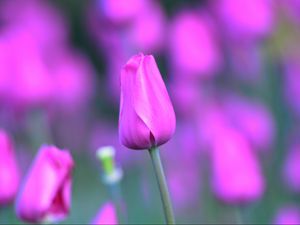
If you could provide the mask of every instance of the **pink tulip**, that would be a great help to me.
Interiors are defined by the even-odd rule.
[[[39,151],[25,179],[21,190],[19,194],[16,206],[16,212],[19,218],[27,222],[36,223],[40,223],[45,221],[56,222],[63,220],[68,215],[71,202],[71,174],[73,166],[73,161],[69,152],[60,150],[53,146],[42,146]]]
[[[137,50],[145,52],[152,52],[160,50],[163,46],[165,36],[164,31],[166,28],[166,19],[164,13],[159,4],[153,3],[155,2],[150,1],[144,9],[145,10],[140,11],[133,23],[129,29],[129,38],[132,44]]]
[[[119,132],[121,143],[127,147],[133,149],[148,149],[152,147],[161,145],[168,141],[174,133],[176,124],[175,114],[166,88],[154,58],[151,54],[145,56],[141,53],[132,57],[123,68],[121,72],[121,94],[120,105],[119,128]]]
[[[271,30],[272,26],[272,14],[271,1],[267,0],[242,0],[244,1],[236,0],[220,0],[216,2],[216,6],[222,23],[224,23],[226,29],[232,34],[238,37],[244,36],[245,35],[255,37],[265,35]],[[255,17],[252,16],[255,15]]]
[[[236,96],[232,96],[224,99],[224,110],[232,124],[235,128],[243,133],[253,145],[263,151],[269,150],[273,141],[275,134],[275,127],[274,120],[272,115],[264,105],[254,101],[250,101]]]
[[[93,92],[93,75],[95,74],[92,66],[85,56],[77,53],[75,53],[71,52],[64,52],[58,55],[56,60],[53,60],[55,65],[52,70],[55,86],[55,103],[63,109],[72,111],[76,110],[81,106],[87,103],[91,96]]]
[[[48,70],[39,48],[34,37],[29,32],[21,30],[13,30],[10,34],[11,36],[10,49],[12,52],[12,60],[14,64],[13,77],[14,77],[13,84],[11,86],[12,98],[14,102],[17,106],[38,106],[42,105],[47,104],[52,100],[53,94],[53,82],[52,77]]]
[[[285,181],[285,182],[290,189],[295,192],[300,192],[300,176],[299,172],[300,168],[300,146],[299,144],[293,146],[288,153],[286,160],[284,164],[283,173],[283,177]]]
[[[200,16],[200,14],[195,12],[183,12],[176,16],[170,28],[169,53],[171,59],[171,63],[177,72],[186,76],[196,77],[200,76],[201,77],[211,76],[215,74],[216,70],[219,66],[221,57],[219,51],[215,38],[211,24],[206,16]]]
[[[296,224],[294,225],[300,224],[300,211],[298,207],[293,205],[288,205],[290,206],[285,206],[281,208],[278,210],[274,220],[273,224],[279,225],[283,225],[290,224],[288,225]]]
[[[11,141],[9,136],[7,135],[5,131],[1,130],[0,131],[0,205],[9,203],[10,202],[14,199],[19,187],[19,170],[16,161],[14,152],[14,148]]]
[[[112,225],[116,225],[118,224],[118,220],[116,210],[113,204],[114,203],[108,202],[102,207],[98,213],[98,214],[94,220],[93,220],[92,224],[97,225],[104,225],[108,224]]]
[[[254,154],[251,150],[249,144],[241,134],[230,128],[226,128],[218,134],[214,141],[213,146],[212,158],[213,164],[213,186],[216,196],[221,200],[227,203],[236,204],[246,203],[257,199],[261,197],[264,191],[265,186],[263,176],[262,176],[259,164]]]
[[[136,18],[137,14],[142,10],[146,1],[147,0],[119,0],[115,1],[109,0],[98,0],[99,4],[99,6],[102,12],[101,13],[105,15],[108,19],[117,24],[129,22]]]

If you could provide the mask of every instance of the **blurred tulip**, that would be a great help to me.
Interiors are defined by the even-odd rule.
[[[300,224],[300,211],[298,207],[297,206],[289,205],[290,206],[285,206],[279,209],[277,212],[272,224],[279,225],[291,225],[296,224],[294,225]]]
[[[75,111],[79,108],[85,105],[91,97],[93,93],[94,83],[93,76],[95,73],[92,66],[86,57],[82,55],[75,53],[70,50],[57,56],[53,63],[53,69],[52,71],[55,84],[55,101],[58,107],[59,106],[64,110]]]
[[[174,133],[176,124],[175,114],[166,88],[154,58],[152,55],[144,56],[143,53],[132,57],[123,68],[121,72],[121,94],[120,107],[119,128],[119,132],[121,143],[127,147],[133,149],[148,149],[152,147],[161,145],[168,141]]]
[[[190,117],[194,115],[200,102],[201,87],[199,87],[199,84],[195,82],[191,82],[181,79],[177,76],[178,80],[176,78],[171,82],[170,87],[171,98],[174,103],[175,112],[180,115],[184,117]]]
[[[14,200],[16,194],[18,190],[19,184],[20,174],[15,157],[14,148],[12,142],[6,132],[2,130],[0,130],[0,206],[9,203]]]
[[[249,144],[241,134],[230,128],[227,128],[220,132],[214,141],[213,146],[212,157],[213,179],[213,188],[215,193],[218,198],[226,203],[233,204],[244,204],[259,199],[263,194],[265,187],[264,179],[261,172],[259,164],[254,154],[251,150]]]
[[[112,225],[116,225],[118,224],[118,220],[116,210],[114,205],[112,202],[108,202],[104,204],[98,213],[98,214],[94,220],[93,220],[92,224],[97,225],[104,225],[108,224]]]
[[[7,1],[1,6],[0,13],[1,15],[7,23],[7,28],[20,29],[25,30],[33,36],[37,45],[43,50],[51,51],[56,50],[61,44],[65,42],[68,34],[67,30],[66,22],[58,12],[57,8],[53,7],[50,2],[35,0],[22,1],[18,0],[10,0],[12,1]]]
[[[48,104],[51,102],[53,95],[53,80],[44,61],[42,59],[42,55],[40,50],[35,41],[34,37],[29,33],[25,31],[19,30],[15,30],[10,33],[11,37],[10,48],[13,54],[12,57],[12,61],[15,66],[13,71],[13,85],[11,85],[12,97],[13,101],[17,106],[26,107],[33,107]]]
[[[285,181],[285,183],[292,191],[300,193],[300,175],[298,171],[299,171],[300,167],[300,144],[292,146],[292,147],[288,153],[284,164],[283,171],[283,177]]]
[[[71,202],[71,174],[73,166],[73,161],[69,152],[61,150],[53,146],[42,146],[39,151],[25,179],[17,200],[16,211],[18,217],[24,221],[33,223],[50,222],[58,222],[64,219],[68,215]]]
[[[275,133],[275,127],[274,120],[271,114],[268,110],[266,106],[257,102],[251,101],[241,98],[237,96],[232,96],[224,99],[224,108],[233,126],[244,134],[246,138],[248,138],[252,144],[260,150],[265,151],[270,149]]]
[[[143,9],[144,5],[146,2],[146,0],[120,0],[116,1],[106,0],[98,0],[98,5],[103,14],[110,20],[115,23],[118,24],[129,22],[135,18],[139,12]]]
[[[220,65],[221,58],[214,34],[213,33],[210,21],[204,16],[199,15],[195,12],[182,12],[176,16],[170,28],[169,39],[169,56],[171,60],[171,64],[174,69],[179,75],[181,74],[192,77],[202,77],[213,76]]]
[[[158,4],[153,1],[149,1],[146,8],[144,6],[144,10],[140,11],[136,18],[132,24],[129,29],[129,39],[131,40],[131,44],[136,47],[134,48],[138,51],[147,52],[145,53],[155,52],[159,51],[163,46],[164,42],[164,31],[166,28],[166,19],[164,13],[159,4]]]
[[[242,0],[244,1],[236,0],[220,0],[215,2],[221,20],[220,22],[225,25],[225,30],[230,32],[230,34],[238,38],[245,37],[259,37],[264,36],[270,32],[272,27],[272,8],[271,1],[267,0]],[[252,16],[255,15],[255,17]]]

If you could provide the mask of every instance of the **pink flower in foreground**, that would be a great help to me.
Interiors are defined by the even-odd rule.
[[[296,206],[290,205],[291,206],[286,206],[279,209],[275,217],[273,224],[284,225],[288,224],[290,225],[295,224],[300,224],[300,210]]]
[[[174,110],[164,83],[154,58],[152,55],[147,55],[139,54],[132,57],[123,68],[121,72],[121,94],[120,105],[119,128],[119,132],[121,143],[127,147],[133,149],[148,149],[152,147],[161,145],[168,141],[172,136],[175,130],[176,122]]]
[[[107,224],[114,225],[118,224],[118,220],[116,210],[113,204],[114,203],[108,202],[102,207],[98,213],[98,214],[94,220],[93,220],[92,224],[97,225],[103,225]]]
[[[213,186],[216,196],[226,203],[233,204],[241,204],[256,200],[262,196],[265,186],[264,180],[260,168],[259,163],[255,157],[254,153],[251,150],[249,144],[242,135],[234,130],[227,128],[218,134],[214,141],[213,146],[212,158],[213,164]]]
[[[40,149],[24,181],[22,189],[19,194],[16,206],[16,212],[19,218],[27,222],[36,223],[40,223],[44,221],[57,222],[64,219],[68,215],[71,202],[71,174],[73,166],[73,161],[69,152],[61,150],[53,146],[42,146]]]
[[[8,135],[2,130],[0,130],[0,205],[9,203],[10,202],[14,199],[19,187],[19,172],[16,161],[15,157],[14,150],[12,143]]]

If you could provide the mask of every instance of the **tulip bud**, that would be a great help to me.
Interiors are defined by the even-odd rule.
[[[14,149],[11,141],[7,134],[2,130],[0,130],[0,205],[8,203],[13,200],[17,192],[19,184],[19,172],[15,158],[14,151]]]
[[[116,210],[113,204],[114,203],[108,202],[101,208],[98,214],[94,220],[93,220],[92,224],[98,225],[102,225],[107,224],[114,225],[118,224],[118,218],[117,220]]]
[[[229,128],[227,128],[220,132],[213,143],[213,182],[214,190],[218,198],[227,203],[236,204],[246,203],[257,199],[262,196],[265,186],[264,182],[258,162],[250,148],[249,144],[241,134]]]
[[[168,141],[174,133],[176,124],[175,113],[166,88],[154,58],[151,54],[145,56],[141,53],[132,57],[123,68],[121,72],[121,95],[120,104],[119,127],[119,132],[121,143],[127,147],[133,149],[149,149],[149,148],[161,145]]]
[[[65,218],[69,212],[71,200],[71,174],[73,166],[73,161],[69,152],[60,150],[53,146],[42,146],[39,151],[28,173],[18,197],[16,208],[16,212],[19,218],[27,222],[35,223],[48,222],[57,222]]]

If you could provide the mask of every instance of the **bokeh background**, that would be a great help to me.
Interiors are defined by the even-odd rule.
[[[132,151],[120,145],[118,137],[119,89],[119,76],[121,68],[131,56],[138,53],[154,54],[174,105],[177,118],[177,128],[173,139],[160,148],[178,223],[235,223],[237,208],[244,223],[275,223],[281,215],[300,219],[300,145],[299,141],[300,91],[300,0],[165,0],[161,1],[149,0],[1,0],[0,5],[0,124],[13,138],[19,164],[23,177],[40,145],[50,143],[71,151],[76,164],[73,176],[72,212],[63,223],[71,224],[90,223],[99,209],[110,197],[109,192],[101,180],[101,166],[95,155],[97,148],[107,145],[115,146],[118,165],[123,168],[124,176],[121,182],[121,189],[127,216],[126,222],[132,224],[158,224],[164,221],[158,190],[147,151]],[[215,187],[214,178],[217,174],[215,153],[224,161],[230,153],[230,148],[251,150],[250,157],[259,167],[259,176],[264,188],[257,190],[255,196],[245,194],[243,199],[235,199],[235,191],[223,194]],[[16,218],[13,204],[0,206],[0,223],[22,223]],[[247,164],[248,157],[242,151],[229,159],[228,168],[233,164]],[[225,182],[231,183],[234,175],[230,169]],[[214,148],[227,148],[223,154]],[[252,176],[251,172],[237,176]],[[220,171],[227,171],[226,165]]]

